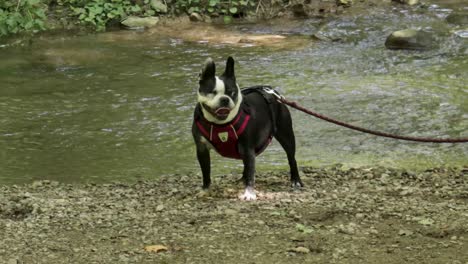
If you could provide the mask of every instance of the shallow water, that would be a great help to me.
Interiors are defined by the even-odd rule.
[[[199,172],[190,131],[196,92],[197,78],[202,62],[209,56],[214,58],[220,71],[228,54],[235,56],[237,78],[241,87],[259,84],[268,84],[279,88],[286,97],[323,114],[369,128],[410,136],[468,137],[468,62],[467,39],[453,33],[457,29],[442,20],[453,7],[433,6],[424,11],[400,9],[375,9],[363,14],[343,16],[324,25],[316,20],[301,21],[291,39],[307,40],[305,45],[281,48],[275,47],[246,47],[187,42],[179,39],[141,32],[118,32],[73,36],[61,34],[38,37],[26,46],[0,48],[0,183],[18,183],[41,179],[75,182],[149,179],[167,174]],[[297,144],[298,165],[326,165],[341,163],[347,166],[380,165],[395,167],[422,168],[437,166],[468,166],[468,144],[431,144],[406,142],[374,137],[335,126],[292,110]],[[427,52],[389,51],[383,45],[387,35],[408,25],[432,31],[438,38],[439,47]],[[276,141],[258,159],[258,170],[287,169],[285,155]],[[233,172],[240,175],[242,162],[223,159],[213,154],[213,175]],[[243,31],[277,33],[282,29],[265,25],[240,25]],[[323,33],[340,40],[334,42],[318,41],[308,37],[323,27]],[[464,8],[459,2],[456,8]]]

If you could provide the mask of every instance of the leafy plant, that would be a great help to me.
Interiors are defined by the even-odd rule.
[[[45,30],[46,13],[47,6],[39,0],[25,0],[7,1],[9,0],[0,2],[0,36],[17,33],[21,31],[34,31]]]
[[[120,0],[93,0],[88,2],[83,6],[71,6],[71,8],[82,24],[88,24],[94,26],[97,31],[101,31],[105,30],[107,24],[114,20],[120,20],[131,14],[137,14],[141,13],[142,9],[139,5],[133,4],[127,0],[122,1]],[[80,1],[74,0],[80,2]]]
[[[211,16],[223,16],[224,23],[229,23],[232,21],[232,17],[241,16],[253,11],[251,10],[257,5],[257,1],[253,0],[230,0],[226,1],[218,0],[176,0],[176,9],[180,11],[185,11],[189,13],[195,12],[199,13],[203,13],[207,14]]]
[[[140,16],[153,16],[159,14],[169,14],[176,15],[195,12],[215,17],[220,15],[226,23],[230,23],[234,17],[239,17],[253,12],[258,3],[258,0],[0,0],[0,36],[12,34],[25,31],[32,32],[46,29],[46,24],[47,18],[46,14],[49,6],[52,14],[60,14],[62,19],[70,19],[76,23],[89,26],[98,31],[104,31],[109,24],[120,21],[131,15]]]

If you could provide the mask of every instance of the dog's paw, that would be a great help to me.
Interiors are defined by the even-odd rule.
[[[242,200],[249,201],[253,201],[257,199],[256,193],[255,192],[253,188],[249,187],[247,187],[244,192],[243,194],[239,195],[239,199]]]
[[[303,187],[304,187],[303,183],[300,181],[295,181],[291,182],[291,187],[296,190],[298,190],[302,188]]]
[[[210,196],[210,190],[208,189],[203,189],[199,191],[196,195],[197,198],[205,198]]]

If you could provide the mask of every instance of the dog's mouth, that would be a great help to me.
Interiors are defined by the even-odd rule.
[[[222,119],[226,119],[228,115],[229,115],[231,110],[229,108],[223,107],[219,107],[221,108],[216,109],[215,114],[218,118]]]
[[[204,107],[207,111],[218,119],[221,120],[225,120],[229,115],[231,111],[231,109],[226,107],[221,107],[214,109],[213,109],[209,107],[205,104],[203,104]]]

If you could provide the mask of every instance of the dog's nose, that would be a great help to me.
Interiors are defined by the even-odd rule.
[[[228,97],[223,97],[221,98],[220,99],[220,105],[224,107],[229,106],[230,101]]]

